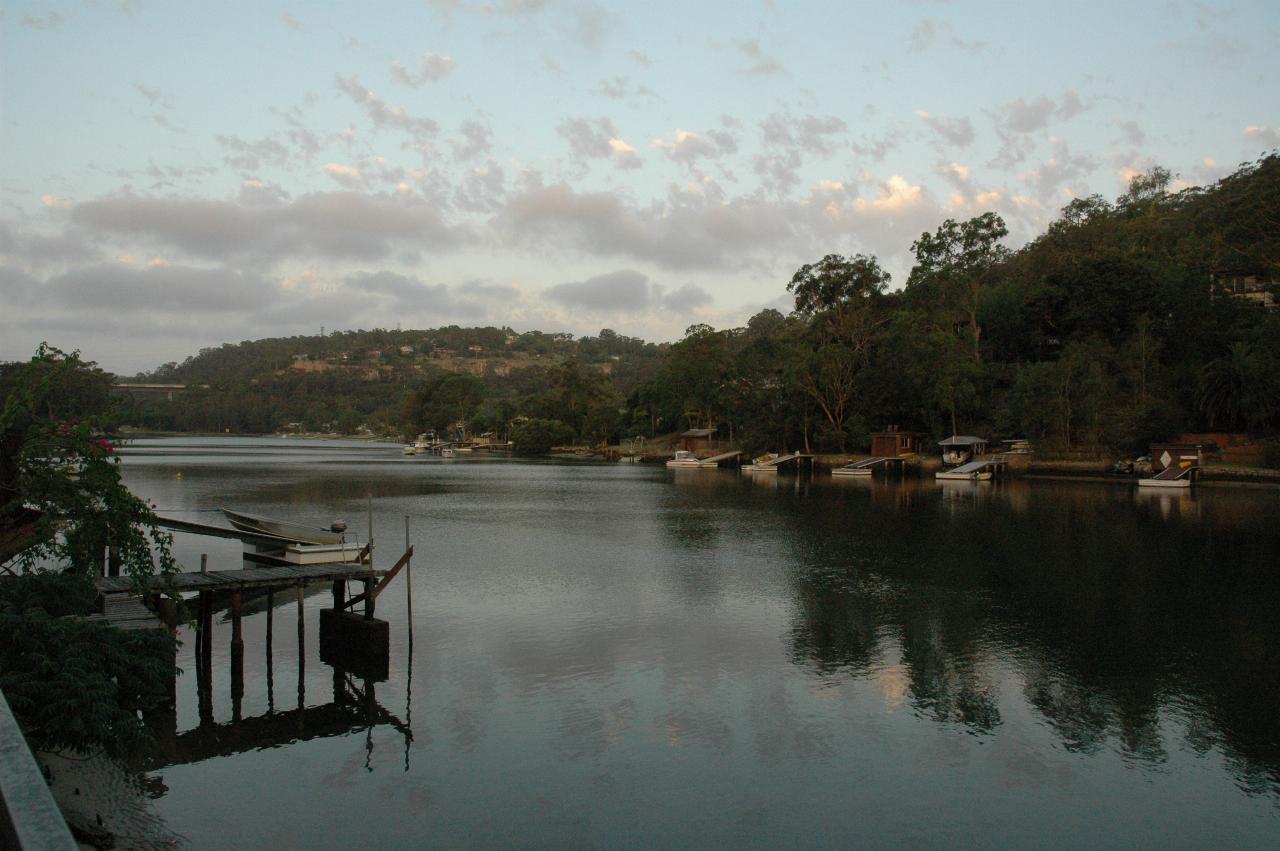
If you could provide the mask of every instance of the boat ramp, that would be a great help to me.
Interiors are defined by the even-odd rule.
[[[841,467],[834,468],[831,472],[832,477],[862,477],[871,476],[875,470],[895,467],[900,471],[905,467],[905,458],[901,456],[888,457],[884,456],[878,456],[852,462]]]
[[[769,473],[777,473],[783,465],[794,463],[798,466],[807,461],[812,465],[813,455],[797,451],[787,455],[781,455],[771,454],[754,459],[751,464],[745,465],[741,468],[744,472]]]
[[[950,470],[940,471],[935,474],[935,479],[946,480],[987,481],[998,475],[1002,475],[1008,470],[1008,463],[1004,455],[997,455],[990,458],[968,462]]]

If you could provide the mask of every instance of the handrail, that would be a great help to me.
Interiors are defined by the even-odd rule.
[[[63,816],[49,790],[48,785],[2,692],[0,692],[0,847],[22,849],[65,849],[75,851],[78,847]]]

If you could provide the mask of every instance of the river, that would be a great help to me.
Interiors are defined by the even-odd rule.
[[[176,727],[168,732],[167,762],[145,772],[157,812],[196,847],[694,847],[867,846],[1276,847],[1280,825],[1280,492],[1198,486],[1189,494],[1149,494],[1124,484],[1019,480],[954,486],[919,480],[844,481],[603,463],[402,457],[399,446],[345,441],[193,438],[137,440],[123,452],[125,481],[165,515],[221,525],[220,506],[322,525],[341,517],[363,544],[371,512],[377,565],[388,568],[404,548],[406,515],[413,546],[411,623],[403,574],[379,598],[377,614],[391,624],[390,675],[376,683],[338,673],[319,659],[318,611],[332,603],[326,587],[304,598],[301,653],[295,600],[275,607],[269,657],[265,608],[244,617],[246,685],[242,701],[231,700],[227,622],[216,621],[212,713],[200,718],[192,631],[181,629]],[[174,550],[187,569],[239,567],[239,542],[177,534]],[[368,723],[333,722],[329,712],[358,702]]]

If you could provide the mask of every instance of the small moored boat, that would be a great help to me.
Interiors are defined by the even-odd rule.
[[[301,543],[329,545],[341,544],[344,540],[345,524],[337,521],[327,530],[286,521],[238,512],[222,508],[222,512],[233,527],[242,531],[274,536],[290,541]]]
[[[700,466],[700,460],[693,451],[680,450],[676,452],[674,457],[666,462],[666,466],[670,468],[696,468]]]

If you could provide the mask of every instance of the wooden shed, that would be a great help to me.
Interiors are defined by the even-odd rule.
[[[900,431],[894,426],[885,431],[872,434],[871,455],[875,457],[886,457],[891,458],[920,453],[924,450],[928,435],[920,432]]]
[[[681,434],[679,449],[693,452],[718,448],[720,443],[715,429],[690,429]]]
[[[1203,450],[1201,444],[1183,443],[1164,443],[1160,444],[1152,444],[1150,454],[1153,473],[1158,473],[1169,467],[1183,467],[1198,466],[1203,464]]]

